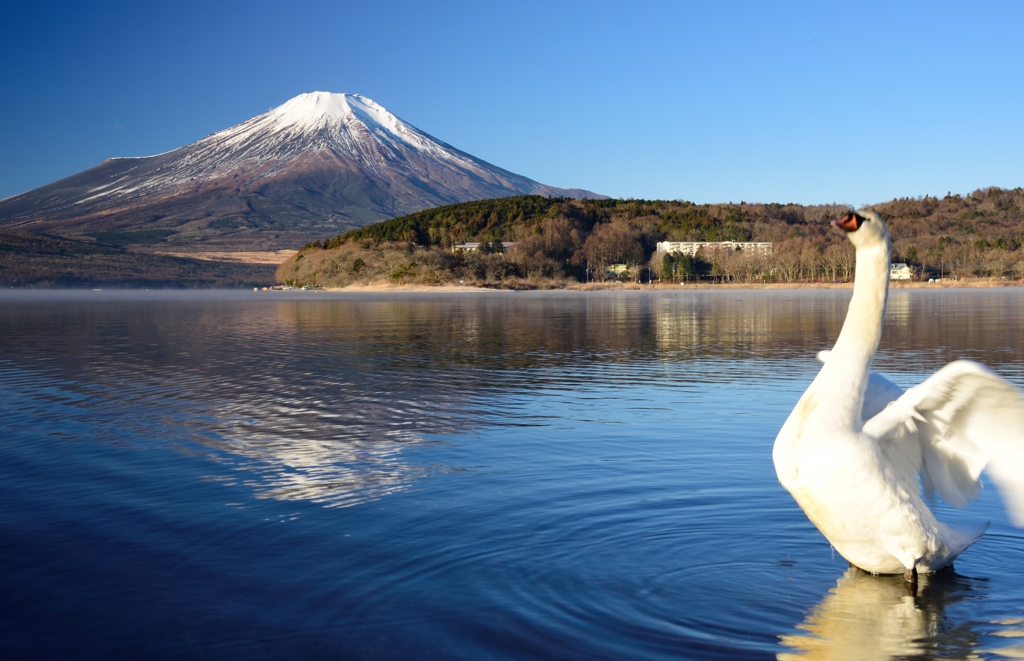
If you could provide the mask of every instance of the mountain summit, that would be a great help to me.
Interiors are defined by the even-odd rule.
[[[464,201],[527,194],[574,197],[602,197],[588,191],[547,186],[489,164],[424,133],[361,95],[314,92],[298,96],[266,113],[175,150],[154,156],[109,159],[94,168],[0,202],[0,226],[127,245],[203,249],[274,249],[294,247],[315,238],[427,208]]]

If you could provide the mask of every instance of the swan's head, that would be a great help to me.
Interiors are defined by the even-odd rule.
[[[845,232],[856,248],[867,248],[878,245],[887,245],[889,241],[889,235],[887,227],[879,214],[871,210],[863,209],[856,212],[852,212],[840,219],[831,221],[832,225]]]

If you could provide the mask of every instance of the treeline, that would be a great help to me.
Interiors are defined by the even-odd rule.
[[[496,286],[556,286],[567,283],[621,278],[706,279],[741,282],[843,280],[853,277],[853,247],[826,222],[848,211],[845,205],[754,204],[748,203],[699,205],[684,201],[613,200],[580,200],[521,196],[449,205],[385,221],[304,246],[295,257],[278,268],[278,281],[296,285],[337,286],[384,280],[400,283],[438,284],[455,281]],[[887,220],[893,237],[894,261],[909,263],[921,276],[992,277],[1020,278],[1024,272],[1024,189],[988,188],[963,196],[903,198],[872,206]],[[688,259],[656,253],[656,243],[663,240],[692,241],[772,241],[772,255],[735,251],[707,251]],[[466,242],[482,242],[480,251],[457,251],[455,247]],[[626,273],[608,268],[612,265],[626,265]],[[511,242],[516,245],[504,251],[501,242]]]

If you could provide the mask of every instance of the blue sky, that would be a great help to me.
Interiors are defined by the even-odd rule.
[[[300,93],[316,90],[364,94],[427,133],[496,165],[551,185],[586,188],[615,197],[686,199],[701,202],[873,203],[896,197],[964,193],[986,186],[1024,187],[1024,3],[616,2],[390,2],[185,2],[21,3],[0,12],[0,197],[13,195],[96,165],[105,158],[166,152],[265,111]]]

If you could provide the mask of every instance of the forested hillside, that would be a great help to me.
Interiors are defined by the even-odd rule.
[[[440,283],[456,281],[509,286],[533,286],[606,279],[606,266],[626,263],[630,277],[697,278],[745,282],[849,279],[854,265],[852,246],[828,222],[849,210],[843,205],[750,204],[746,203],[699,205],[683,201],[579,200],[522,196],[445,206],[389,220],[309,244],[277,270],[279,280],[293,284],[336,286],[383,280],[404,283]],[[903,198],[872,206],[887,220],[893,239],[893,260],[907,262],[921,275],[1021,278],[1024,272],[1024,189],[989,188],[964,196]],[[663,240],[770,241],[774,247],[770,256],[735,251],[709,251],[695,259],[665,259],[655,251],[656,242]],[[480,251],[460,252],[452,249],[463,242],[483,242]],[[503,252],[501,241],[516,243]]]

